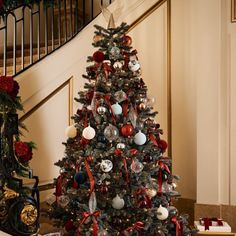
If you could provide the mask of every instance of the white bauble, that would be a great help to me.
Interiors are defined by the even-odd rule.
[[[112,199],[112,206],[114,209],[118,209],[119,210],[123,208],[125,204],[124,199],[120,198],[118,194],[117,194],[115,198]]]
[[[129,69],[133,72],[135,72],[139,70],[140,69],[140,65],[138,61],[139,60],[130,60],[128,64]]]
[[[77,135],[77,130],[74,125],[70,125],[72,126],[68,126],[65,131],[65,135],[69,138],[75,138]]]
[[[134,137],[134,140],[135,144],[140,145],[141,145],[145,144],[146,140],[146,135],[140,131],[137,133],[136,134]]]
[[[122,107],[117,103],[114,104],[110,107],[112,107],[112,111],[113,111],[115,115],[119,115],[122,114]]]
[[[160,220],[166,220],[168,217],[169,213],[167,208],[163,207],[162,206],[161,204],[160,206],[157,210],[157,218]]]
[[[94,138],[96,133],[94,128],[93,128],[90,126],[87,127],[83,130],[82,135],[85,139],[89,140]]]
[[[112,170],[113,166],[113,165],[112,161],[108,160],[102,160],[101,165],[100,163],[100,167],[102,171],[107,173],[108,172]]]

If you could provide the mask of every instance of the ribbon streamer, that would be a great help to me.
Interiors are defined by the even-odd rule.
[[[86,170],[89,178],[90,184],[90,194],[94,191],[94,187],[95,183],[92,173],[90,169],[90,168],[88,160],[92,157],[87,157],[84,161]]]

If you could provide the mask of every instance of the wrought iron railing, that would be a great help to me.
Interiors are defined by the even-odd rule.
[[[1,17],[0,30],[0,75],[17,75],[59,48],[65,44],[73,38],[89,23],[101,12],[101,5],[110,4],[115,0],[56,0],[52,1],[52,4],[45,4],[43,0],[42,0],[37,3],[26,5],[22,5],[14,9],[6,11]]]

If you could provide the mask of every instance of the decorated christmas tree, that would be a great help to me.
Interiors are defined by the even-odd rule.
[[[123,22],[119,27],[106,29],[96,25],[93,46],[97,48],[92,56],[88,56],[88,65],[86,69],[84,90],[79,92],[79,97],[74,99],[82,105],[73,117],[74,124],[66,129],[67,140],[65,144],[65,156],[55,164],[60,167],[60,174],[56,181],[56,188],[55,197],[51,196],[48,199],[50,216],[54,218],[57,225],[64,227],[66,235],[104,235],[188,235],[192,233],[187,224],[187,216],[179,214],[177,209],[172,205],[172,199],[179,196],[175,189],[177,177],[171,174],[171,159],[164,155],[168,145],[161,137],[162,131],[154,119],[157,114],[153,109],[153,99],[147,96],[147,88],[144,81],[141,77],[141,72],[136,50],[132,48],[132,38],[126,34],[130,26]]]
[[[18,83],[12,77],[2,76],[0,78],[0,126],[1,130],[0,135],[0,230],[4,231],[13,235],[21,236],[22,235],[31,235],[37,233],[39,226],[39,196],[37,187],[38,183],[38,179],[33,173],[29,166],[29,162],[32,157],[32,149],[36,146],[31,142],[25,142],[21,141],[21,132],[19,132],[19,126],[25,128],[21,122],[18,119],[17,111],[23,109],[20,99],[18,95],[19,87]],[[24,185],[24,178],[34,179],[33,187]]]

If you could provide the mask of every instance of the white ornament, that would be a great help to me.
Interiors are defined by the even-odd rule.
[[[117,103],[114,104],[110,107],[112,107],[112,111],[113,111],[115,115],[119,115],[122,114],[122,107]]]
[[[70,125],[72,126],[68,126],[65,131],[65,135],[69,138],[75,138],[77,135],[77,130],[74,125]]]
[[[145,144],[146,140],[146,135],[140,131],[137,133],[136,134],[134,137],[134,140],[135,144],[140,145],[141,145]]]
[[[163,207],[162,206],[161,204],[160,206],[157,210],[157,218],[160,220],[166,220],[168,217],[169,213],[167,208]]]
[[[90,125],[84,129],[82,133],[82,135],[84,138],[89,140],[94,138],[96,133],[95,132],[94,127],[93,129]]]
[[[124,199],[120,198],[118,194],[117,194],[115,198],[112,199],[112,206],[114,209],[118,209],[119,210],[123,208],[125,204]]]
[[[142,171],[144,167],[142,163],[137,160],[135,160],[133,165],[132,163],[131,165],[131,169],[135,172],[133,173],[138,173],[142,172]]]
[[[118,143],[116,146],[117,149],[124,149],[125,148],[125,144],[123,143]]]
[[[118,61],[114,63],[113,66],[114,69],[120,69],[124,66],[123,65],[120,61]]]
[[[101,169],[103,172],[107,172],[111,171],[113,167],[113,163],[109,160],[102,160],[101,164],[100,165]]]
[[[128,64],[129,69],[133,72],[135,72],[139,70],[140,69],[140,65],[138,61],[139,60],[130,60]]]

